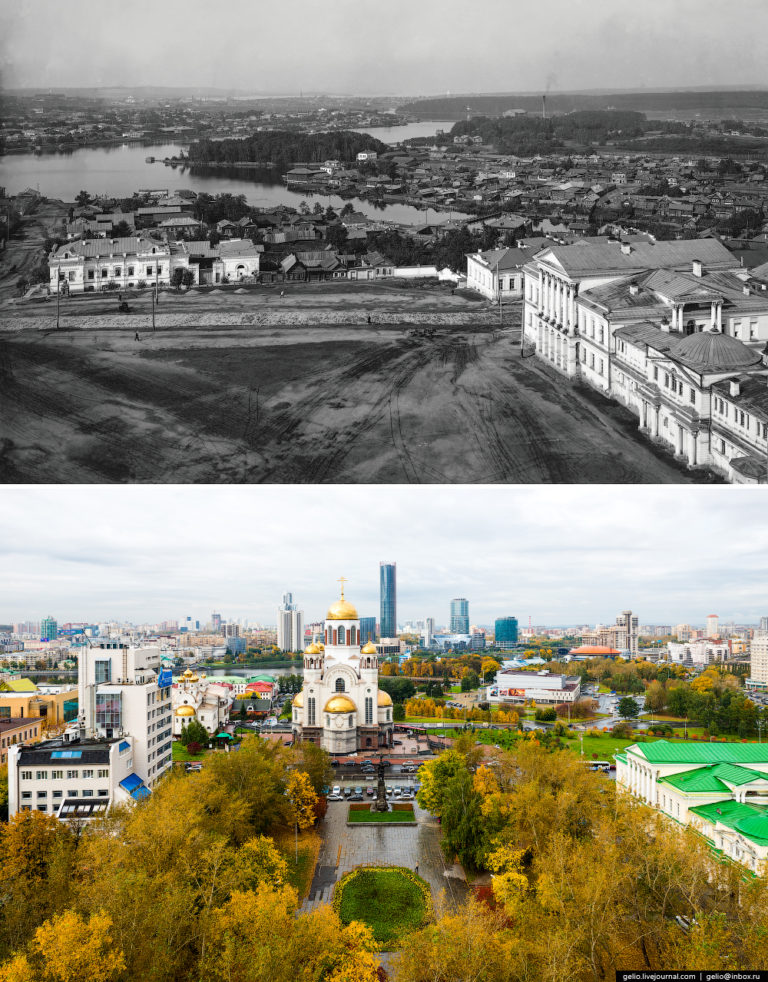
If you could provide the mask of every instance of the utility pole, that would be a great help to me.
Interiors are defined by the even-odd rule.
[[[152,304],[152,326],[153,334],[155,331],[155,296],[156,292],[154,289],[151,294]]]

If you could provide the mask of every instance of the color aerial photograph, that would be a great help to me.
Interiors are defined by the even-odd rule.
[[[768,982],[768,3],[705,0],[372,1],[150,0],[19,0],[0,7],[0,982]]]
[[[0,521],[6,577],[0,601],[0,898],[0,978],[14,982],[166,980],[372,982],[549,982],[639,978],[764,978],[768,925],[768,533],[762,489],[612,489],[447,488],[436,498],[431,488],[26,488],[5,489]]]

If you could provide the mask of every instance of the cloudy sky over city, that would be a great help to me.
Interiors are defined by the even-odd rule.
[[[199,487],[147,486],[107,487],[6,487],[0,496],[0,559],[4,573],[0,601],[0,623],[40,618],[51,613],[61,622],[117,618],[142,623],[191,616],[206,622],[214,609],[226,617],[272,624],[283,591],[291,590],[308,620],[321,619],[338,592],[337,577],[348,578],[347,594],[363,616],[378,616],[378,562],[398,562],[398,620],[430,616],[445,624],[451,597],[467,597],[472,623],[491,623],[496,616],[515,615],[523,622],[557,625],[612,621],[620,610],[631,607],[645,623],[702,623],[708,612],[749,624],[768,613],[768,528],[764,490],[710,487],[450,487]]]
[[[737,8],[714,0],[549,0],[534,4],[505,0],[487,0],[479,5],[460,0],[391,0],[385,5],[368,0],[281,0],[230,0],[217,6],[201,0],[135,0],[127,6],[114,0],[69,0],[63,5],[44,0],[18,0],[5,5],[0,19],[6,86],[89,86],[178,85],[212,86],[270,93],[327,92],[351,94],[437,94],[447,92],[530,91],[675,86],[762,85],[766,82],[763,42],[768,26],[768,4],[763,0],[741,0]]]

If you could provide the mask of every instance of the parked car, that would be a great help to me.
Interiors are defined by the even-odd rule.
[[[354,802],[363,801],[364,799],[363,795],[355,793],[350,796],[349,801]]]
[[[362,796],[363,792],[363,788],[360,786],[358,786],[354,788],[354,792],[356,795],[358,794]]]
[[[332,790],[332,794],[337,796],[341,796],[341,790],[340,786],[333,786]]]
[[[342,801],[344,800],[342,795],[331,794],[327,796],[327,801]]]
[[[350,798],[353,793],[353,789],[351,788],[345,788],[343,792],[345,798]]]

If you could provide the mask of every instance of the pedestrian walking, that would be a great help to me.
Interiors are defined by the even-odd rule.
[[[371,317],[369,314],[367,318],[367,322],[370,326],[371,322]]]
[[[141,340],[140,339],[138,332],[136,332],[135,335],[135,339],[137,342]]]
[[[419,863],[417,862],[415,866],[415,872],[417,876],[419,873]]]

